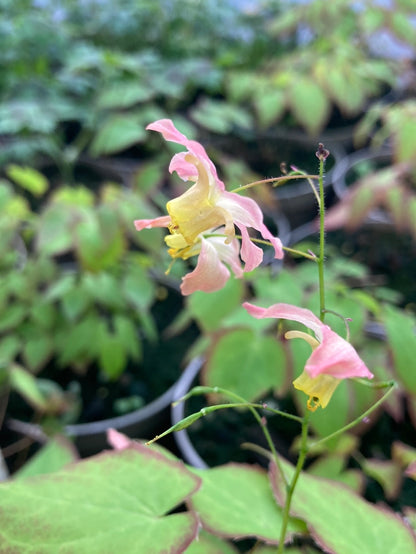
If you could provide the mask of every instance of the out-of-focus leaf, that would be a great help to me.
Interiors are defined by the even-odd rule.
[[[9,165],[6,169],[6,173],[12,180],[35,196],[41,196],[49,189],[49,183],[45,176],[33,168],[14,165]]]
[[[376,480],[381,486],[387,499],[392,500],[396,498],[399,493],[402,482],[402,469],[396,462],[389,460],[369,459],[367,458],[363,464],[363,469],[366,474]]]
[[[98,359],[99,365],[101,369],[110,380],[114,380],[120,377],[126,366],[127,359],[126,350],[123,343],[120,338],[108,330],[104,322],[102,322],[96,330],[96,337],[98,352],[99,352]]]
[[[224,288],[213,293],[207,293],[198,291],[187,298],[188,308],[200,327],[206,331],[214,331],[219,328],[222,320],[224,318],[233,312],[235,308],[241,304],[243,291],[243,283],[239,280],[230,278]]]
[[[152,97],[153,93],[151,88],[136,80],[132,82],[117,82],[106,86],[106,87],[99,95],[97,102],[99,108],[108,109],[131,107],[137,103],[148,100]]]
[[[62,468],[68,464],[77,460],[78,456],[72,443],[67,439],[61,436],[53,438],[14,475],[14,479],[22,479],[38,475],[49,474]]]
[[[311,135],[316,135],[326,122],[329,115],[330,104],[328,98],[320,87],[311,80],[301,77],[294,80],[289,96],[292,109],[299,123],[306,128]]]
[[[16,365],[13,365],[10,372],[10,386],[21,395],[36,409],[43,411],[47,410],[47,401],[39,389],[36,378],[30,373],[21,367]]]
[[[203,378],[206,385],[211,386],[217,386],[233,391],[249,401],[253,401],[259,398],[271,390],[281,391],[287,380],[287,362],[284,350],[277,340],[273,337],[258,335],[250,329],[240,329],[228,332],[221,336],[211,351]]]
[[[41,369],[52,355],[54,348],[53,338],[47,334],[34,333],[34,335],[26,340],[23,349],[23,357],[26,366],[35,372]]]
[[[392,350],[394,364],[394,368],[400,380],[406,388],[407,391],[416,394],[416,372],[411,370],[414,366],[416,358],[416,353],[415,318],[410,315],[391,306],[386,305],[384,311],[384,322],[387,335],[388,344]]]
[[[90,149],[90,153],[94,156],[110,154],[118,152],[144,140],[146,136],[145,128],[138,122],[136,118],[131,115],[114,115],[109,118],[98,131],[92,142]]]

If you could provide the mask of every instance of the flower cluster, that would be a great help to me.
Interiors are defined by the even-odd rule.
[[[195,269],[183,277],[181,287],[182,294],[188,295],[196,291],[212,292],[222,288],[230,276],[230,269],[237,278],[257,267],[263,260],[263,250],[254,243],[248,232],[248,227],[256,230],[273,246],[276,258],[283,258],[282,242],[272,235],[263,222],[262,212],[254,200],[225,190],[224,184],[218,177],[215,166],[200,143],[189,139],[177,130],[171,120],[163,119],[148,125],[147,129],[160,132],[165,139],[183,145],[187,150],[173,156],[169,169],[171,173],[175,171],[182,179],[194,183],[185,193],[167,203],[168,215],[152,219],[134,221],[137,231],[165,226],[171,233],[164,238],[171,257],[185,259],[198,256]],[[288,331],[285,336],[289,339],[302,338],[312,346],[312,353],[307,361],[303,372],[294,382],[294,387],[308,394],[308,409],[314,411],[318,406],[325,408],[339,383],[344,379],[357,377],[372,378],[373,376],[352,346],[316,317],[311,311],[287,304],[279,303],[266,309],[246,302],[242,305],[254,318],[275,318],[295,321],[304,325],[313,332],[314,336],[300,331]],[[239,230],[241,242],[236,238],[235,227]]]
[[[194,183],[185,193],[167,203],[168,215],[149,220],[137,220],[134,225],[138,231],[155,227],[167,227],[170,233],[165,239],[170,257],[187,259],[198,255],[198,259],[195,269],[183,278],[181,290],[184,295],[188,295],[198,290],[212,292],[222,288],[230,276],[229,267],[237,278],[257,267],[263,260],[263,250],[253,242],[249,235],[248,228],[256,229],[274,248],[276,258],[283,258],[283,251],[280,239],[273,236],[264,224],[262,212],[254,200],[225,190],[224,184],[218,177],[216,169],[202,145],[189,139],[177,130],[171,120],[165,119],[150,124],[147,129],[160,132],[165,139],[185,146],[188,150],[173,156],[169,168],[170,173],[175,172],[184,180]],[[239,230],[241,237],[241,244],[235,237],[235,226]],[[240,256],[245,264],[243,269],[240,260]]]

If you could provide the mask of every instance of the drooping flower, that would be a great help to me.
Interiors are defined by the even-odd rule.
[[[262,308],[246,302],[242,305],[251,315],[257,318],[275,318],[296,321],[306,326],[313,332],[315,336],[299,331],[290,331],[285,334],[287,339],[301,338],[307,341],[312,347],[312,353],[305,365],[304,371],[293,383],[296,388],[303,391],[309,396],[308,403],[308,408],[313,411],[319,406],[325,408],[336,388],[342,379],[358,377],[362,377],[371,379],[373,375],[365,365],[352,345],[333,331],[330,327],[319,320],[310,310],[283,303],[276,304],[268,308]]]
[[[283,258],[283,251],[281,241],[272,235],[263,222],[263,215],[257,203],[253,200],[225,190],[224,184],[218,177],[216,169],[202,145],[188,138],[177,130],[171,120],[163,119],[148,125],[147,129],[160,132],[165,139],[185,146],[188,151],[174,154],[169,167],[171,173],[175,171],[183,180],[195,182],[185,193],[167,203],[168,215],[148,220],[136,220],[135,225],[138,231],[155,227],[168,227],[170,234],[165,239],[170,257],[186,259],[192,256],[200,256],[195,270],[184,278],[182,285],[182,294],[189,294],[197,290],[213,291],[222,287],[229,276],[228,265],[237,277],[241,277],[243,272],[251,271],[260,264],[263,258],[263,250],[252,242],[248,232],[250,227],[260,232],[263,238],[272,244],[276,258]],[[235,226],[241,232],[241,244],[235,240]],[[245,263],[244,269],[241,268],[240,257]]]

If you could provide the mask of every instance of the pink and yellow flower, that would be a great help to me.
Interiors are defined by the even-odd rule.
[[[198,289],[210,292],[222,288],[230,274],[227,266],[231,268],[236,277],[241,277],[244,272],[251,271],[260,264],[263,258],[263,250],[252,241],[247,230],[251,227],[258,231],[274,248],[276,258],[283,258],[283,251],[281,241],[272,235],[263,222],[262,212],[254,200],[225,190],[224,184],[218,177],[216,169],[202,145],[188,138],[177,130],[171,120],[163,119],[148,125],[147,129],[160,132],[165,139],[185,146],[188,151],[174,154],[169,167],[171,173],[175,171],[183,180],[195,182],[185,193],[167,203],[168,215],[148,220],[136,220],[135,225],[138,231],[155,227],[167,227],[171,233],[165,239],[170,257],[186,259],[198,255],[198,260],[195,270],[184,277],[181,289],[183,294],[190,294]],[[241,245],[235,238],[235,226],[241,234]],[[241,266],[240,257],[245,263],[244,270]]]
[[[304,371],[293,383],[296,388],[304,392],[309,396],[308,403],[308,408],[313,411],[319,406],[325,408],[341,380],[348,378],[362,377],[371,379],[373,375],[365,365],[352,345],[333,331],[330,327],[319,320],[310,310],[283,303],[276,304],[268,308],[262,308],[246,302],[242,305],[251,315],[257,318],[275,318],[296,321],[306,326],[313,332],[315,336],[299,331],[290,331],[285,334],[287,339],[301,338],[307,341],[312,347],[312,353],[305,365]]]

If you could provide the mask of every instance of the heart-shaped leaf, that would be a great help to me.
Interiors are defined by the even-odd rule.
[[[399,515],[385,508],[381,509],[368,502],[343,485],[326,479],[302,473],[299,478],[292,500],[291,511],[292,516],[302,518],[307,524],[310,532],[317,543],[327,552],[339,554],[370,554],[385,552],[391,554],[397,554],[415,552],[416,544],[414,536]],[[273,489],[280,504],[283,504],[286,493],[286,487],[274,463],[271,467],[270,477]],[[288,475],[293,474],[293,467],[286,463],[282,462]]]
[[[207,470],[192,470],[203,479],[201,487],[191,498],[190,505],[198,514],[204,528],[220,536],[233,538],[254,537],[272,543],[278,543],[280,535],[280,526],[282,519],[282,512],[273,498],[267,473],[259,467],[242,464],[236,464],[232,463]],[[300,522],[291,519],[288,530],[288,538],[295,533],[304,531],[304,525]]]
[[[99,554],[117,552],[132,554],[139,552],[165,553],[182,553],[196,536],[198,523],[195,513],[183,512],[165,515],[181,503],[198,488],[200,480],[181,464],[137,443],[134,447],[114,452],[106,452],[49,475],[9,482],[1,485],[2,509],[0,517],[0,552],[8,552],[53,554],[60,552],[83,554]]]

